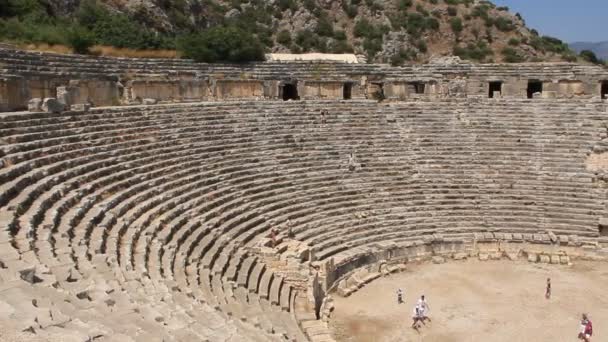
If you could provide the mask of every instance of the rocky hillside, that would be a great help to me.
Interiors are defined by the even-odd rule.
[[[539,36],[537,32],[528,28],[520,15],[509,12],[509,8],[497,7],[489,1],[469,0],[218,0],[4,0],[3,0],[0,3],[9,1],[40,2],[49,16],[74,20],[83,4],[99,6],[112,13],[129,19],[131,25],[135,23],[148,33],[144,38],[130,37],[123,40],[127,43],[141,40],[148,43],[143,47],[171,47],[171,37],[220,25],[234,25],[254,34],[269,52],[311,52],[354,53],[366,56],[368,61],[398,64],[424,62],[435,56],[457,55],[462,58],[480,62],[508,62],[562,60],[576,61],[576,55],[558,39]],[[120,30],[120,25],[110,23],[105,30]],[[133,31],[132,27],[124,27],[123,32]],[[156,37],[163,37],[160,43],[155,41]],[[109,45],[121,45],[113,42]]]

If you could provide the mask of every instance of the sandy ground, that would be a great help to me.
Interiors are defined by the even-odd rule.
[[[334,294],[335,308],[330,324],[334,336],[338,341],[359,342],[395,342],[399,341],[452,342],[476,342],[480,341],[505,342],[576,342],[581,312],[588,312],[594,325],[594,342],[608,341],[608,263],[575,261],[574,266],[563,266],[504,261],[466,261],[441,264],[410,265],[405,272],[378,279],[347,298],[342,298]],[[431,308],[430,315],[432,321],[417,332],[410,327],[412,313],[416,300],[424,293]],[[544,293],[547,276],[552,279],[553,294],[550,300],[545,299]],[[405,304],[397,305],[396,292],[399,287],[405,291]]]

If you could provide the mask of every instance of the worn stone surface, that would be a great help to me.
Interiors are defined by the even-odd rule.
[[[65,108],[64,104],[60,103],[56,98],[45,98],[43,101],[42,106],[42,110],[46,112],[53,113],[58,113],[62,112]]]
[[[34,98],[28,101],[28,111],[33,112],[38,112],[42,111],[42,99],[38,98]]]

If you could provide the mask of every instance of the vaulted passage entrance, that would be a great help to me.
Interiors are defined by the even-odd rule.
[[[493,81],[495,82],[489,82],[489,98],[494,98],[494,93],[497,92],[501,94],[502,90],[502,82],[498,81]]]
[[[343,99],[348,100],[352,98],[352,83],[345,83],[343,87]]]
[[[601,85],[601,98],[603,99],[607,99],[608,97],[608,81],[603,81]]]
[[[537,93],[542,93],[543,89],[543,85],[541,81],[530,81],[528,82],[527,93],[527,98],[532,99],[534,94]]]
[[[282,98],[284,101],[291,100],[299,100],[297,86],[298,85],[289,83],[290,84],[284,84],[282,87]]]

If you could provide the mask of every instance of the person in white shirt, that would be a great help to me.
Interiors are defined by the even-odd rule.
[[[423,323],[425,319],[430,321],[432,320],[428,317],[429,310],[430,312],[430,307],[427,302],[424,295],[423,294],[419,300],[418,299],[417,306],[419,306],[421,310],[421,318]]]
[[[412,328],[418,330],[419,327],[418,322],[420,322],[424,325],[425,324],[423,319],[422,316],[422,311],[421,307],[417,304],[414,308],[412,318],[413,319]]]

